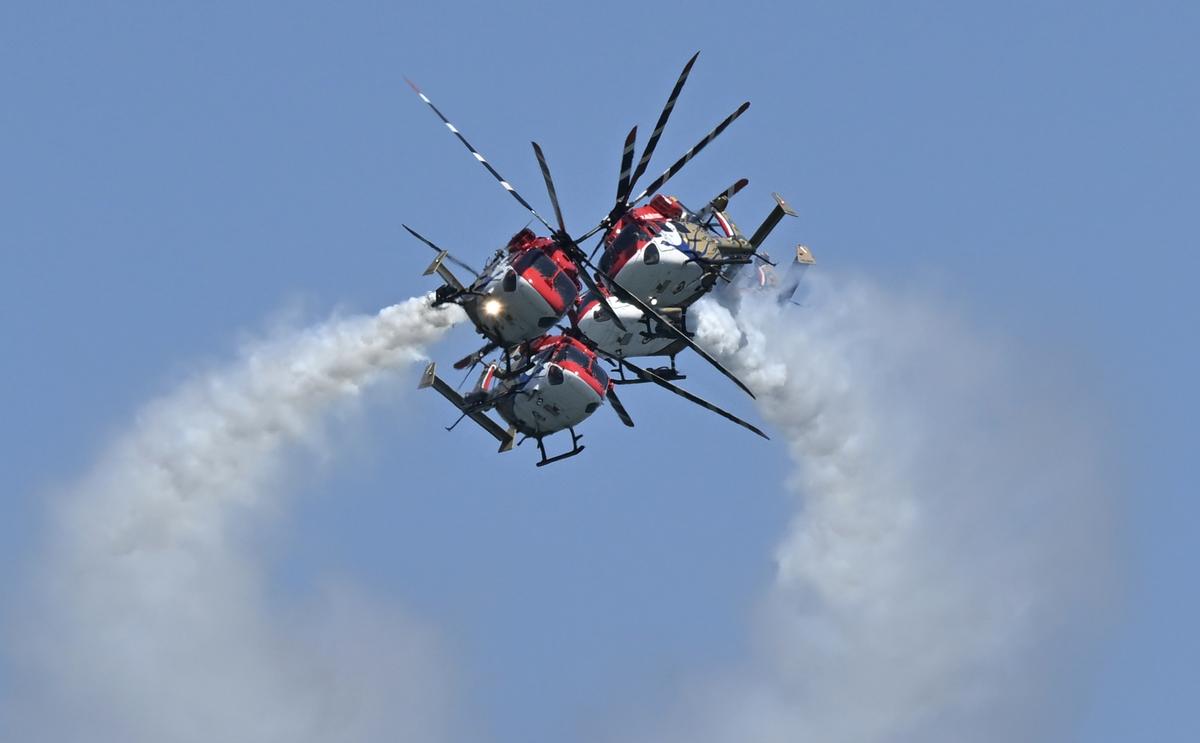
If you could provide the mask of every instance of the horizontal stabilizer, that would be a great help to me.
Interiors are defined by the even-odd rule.
[[[432,387],[455,406],[458,410],[475,422],[500,442],[499,452],[503,453],[511,450],[515,443],[516,430],[512,427],[506,430],[493,421],[483,410],[467,405],[463,397],[442,379],[436,375],[435,363],[431,361],[425,369],[418,388]]]
[[[777,206],[782,210],[785,215],[790,216],[797,217],[799,216],[786,202],[778,193],[771,193],[777,204]]]
[[[465,287],[444,264],[445,259],[449,255],[447,251],[441,251],[435,259],[425,271],[423,275],[427,276],[436,273],[445,283],[456,291],[462,291]]]

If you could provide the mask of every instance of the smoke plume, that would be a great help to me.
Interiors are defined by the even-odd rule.
[[[235,364],[194,380],[148,407],[61,501],[35,592],[25,610],[18,652],[29,675],[20,696],[0,710],[15,740],[286,742],[344,740],[423,740],[440,737],[441,671],[431,649],[434,635],[395,609],[369,602],[344,587],[330,586],[299,606],[268,599],[264,577],[244,538],[248,526],[277,506],[285,443],[312,442],[324,412],[357,394],[381,372],[420,358],[421,350],[461,316],[457,309],[433,310],[426,299],[413,299],[369,317],[346,318],[249,346]]]
[[[865,283],[816,283],[804,310],[747,300],[733,311],[709,300],[696,306],[697,337],[749,383],[794,458],[796,512],[776,553],[777,572],[755,620],[753,657],[717,680],[696,684],[653,730],[652,740],[861,743],[1057,740],[1069,715],[1074,663],[1095,626],[1110,577],[1109,502],[1113,488],[1099,421],[1075,386],[1046,362],[1034,363],[1014,346],[987,339],[925,300],[884,294]],[[129,742],[446,740],[443,667],[433,650],[437,636],[400,612],[335,586],[300,606],[267,599],[266,581],[244,538],[247,528],[279,506],[284,444],[313,441],[324,413],[356,395],[383,371],[412,361],[460,315],[412,299],[377,315],[340,320],[253,346],[232,366],[200,377],[149,407],[60,503],[37,591],[23,613],[20,654],[30,675],[19,698],[0,707],[0,734],[18,740]]]
[[[803,310],[748,299],[733,312],[710,300],[696,307],[698,341],[718,353],[757,392],[761,410],[785,438],[797,468],[791,484],[798,508],[776,553],[777,573],[758,615],[754,658],[718,683],[698,684],[654,739],[756,743],[806,742],[845,743],[1059,740],[1079,683],[1071,666],[1100,622],[1095,615],[1111,577],[1108,539],[1111,484],[1099,423],[1075,387],[1048,363],[1033,364],[1013,346],[985,339],[927,300],[885,294],[862,282],[817,282]]]

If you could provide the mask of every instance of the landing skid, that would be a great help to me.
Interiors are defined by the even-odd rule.
[[[668,381],[674,381],[683,380],[688,377],[676,369],[675,362],[675,356],[670,356],[670,366],[651,368],[647,369],[661,379]],[[619,385],[624,385],[641,384],[650,382],[651,380],[644,378],[627,378],[624,365],[617,365],[619,377],[611,379],[612,384]]]
[[[751,257],[739,258],[710,259],[698,257],[687,258],[686,263],[695,263],[699,265],[703,268],[728,266],[733,265],[745,265],[752,262]]]
[[[660,339],[667,339],[674,340],[677,336],[672,333],[664,332],[662,325],[671,321],[665,318],[656,322],[652,328],[650,315],[643,315],[638,321],[647,328],[639,333],[644,342]],[[685,336],[690,339],[694,338],[694,333],[687,331],[687,308],[678,308],[678,324],[674,326]]]
[[[542,459],[535,465],[540,467],[572,457],[582,452],[586,447],[579,445],[582,435],[576,433],[573,428],[569,428],[568,430],[572,438],[572,450],[552,457],[548,457],[544,444],[543,437],[537,437],[536,440]]]

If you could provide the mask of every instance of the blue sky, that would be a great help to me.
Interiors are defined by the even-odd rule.
[[[1080,740],[1195,740],[1200,611],[1192,567],[1198,509],[1190,460],[1195,448],[1195,214],[1200,106],[1195,77],[1200,12],[1188,3],[1010,3],[994,7],[927,2],[568,7],[518,3],[403,7],[385,4],[214,4],[146,3],[7,6],[0,13],[0,198],[3,208],[0,328],[8,342],[3,373],[5,502],[0,511],[0,581],[12,586],[37,557],[49,497],[79,474],[143,402],[232,354],[240,338],[285,316],[322,319],[333,310],[370,311],[429,289],[426,252],[401,232],[401,220],[476,263],[527,220],[402,84],[412,76],[504,174],[538,205],[544,202],[529,139],[546,148],[569,225],[586,230],[611,201],[622,137],[633,122],[648,130],[681,64],[699,47],[701,56],[660,148],[662,166],[747,98],[752,109],[677,180],[675,192],[696,203],[740,176],[751,179],[734,214],[751,225],[777,190],[802,214],[785,236],[811,245],[823,269],[901,291],[931,291],[988,332],[1019,340],[1095,396],[1118,444],[1126,592],[1113,633],[1099,648],[1073,735]],[[457,656],[465,710],[498,740],[557,740],[643,704],[663,686],[742,657],[751,605],[772,572],[770,553],[788,514],[782,444],[768,444],[641,389],[624,397],[640,427],[628,436],[610,414],[588,423],[585,456],[542,472],[525,451],[501,459],[473,432],[441,433],[450,412],[399,379],[337,432],[348,441],[329,462],[301,466],[299,506],[263,537],[280,591],[300,591],[325,575],[340,575],[402,602],[441,628]],[[698,370],[694,388],[753,418],[757,415],[726,383]],[[434,355],[447,359],[472,342],[460,329]],[[15,682],[0,664],[0,692]]]

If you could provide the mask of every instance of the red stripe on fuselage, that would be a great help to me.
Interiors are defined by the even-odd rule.
[[[583,319],[590,312],[599,305],[599,299],[594,299],[577,309],[573,314],[572,321],[574,325],[578,325],[579,321]]]
[[[553,284],[531,267],[521,274],[522,278],[528,282],[549,305],[556,314],[562,313],[566,306],[566,301],[555,289]]]
[[[718,222],[721,226],[723,231],[727,237],[733,237],[733,232],[731,226],[725,216],[720,212],[716,212],[715,215]]]
[[[658,234],[661,230],[659,225],[668,221],[668,217],[650,206],[644,206],[631,211],[622,217],[606,235],[606,252],[611,252],[611,245],[625,228],[636,225],[646,232],[649,237],[628,246],[619,253],[613,255],[608,267],[607,273],[615,277],[623,267],[630,260],[649,243],[653,236]]]
[[[601,385],[599,381],[588,371],[575,362],[565,359],[556,363],[565,370],[574,372],[582,379],[600,396],[604,396],[606,390]]]

